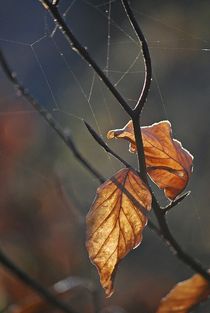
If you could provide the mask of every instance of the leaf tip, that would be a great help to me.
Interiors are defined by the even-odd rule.
[[[115,133],[114,130],[109,130],[111,131],[108,131],[107,135],[107,139],[113,139],[115,137]]]

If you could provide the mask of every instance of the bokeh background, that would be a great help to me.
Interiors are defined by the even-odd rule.
[[[0,70],[0,239],[2,250],[27,272],[47,286],[69,277],[72,285],[78,278],[95,285],[100,309],[104,312],[154,313],[162,295],[166,294],[175,283],[191,276],[193,272],[176,258],[156,235],[147,228],[144,232],[144,239],[140,247],[131,252],[120,264],[115,281],[115,294],[109,299],[105,299],[99,283],[95,268],[90,264],[85,247],[85,232],[84,219],[94,197],[99,182],[87,172],[53,131],[25,99],[19,96]],[[166,118],[171,121],[174,135],[194,156],[194,171],[188,188],[192,193],[184,202],[168,214],[168,222],[175,237],[188,252],[203,263],[205,267],[209,268],[210,231],[209,194],[210,176],[210,112],[210,36],[209,1],[184,0],[180,1],[132,1],[132,7],[148,41],[153,65],[153,79],[151,91],[142,116],[142,125],[148,125]],[[0,20],[0,45],[9,63],[27,89],[44,107],[48,108],[65,129],[69,131],[82,154],[107,178],[120,168],[121,164],[105,153],[91,137],[83,123],[84,118],[105,140],[108,129],[122,128],[129,119],[114,98],[88,65],[68,45],[48,14],[36,0],[5,1],[1,3]],[[59,8],[74,33],[109,77],[129,103],[133,107],[142,87],[144,72],[143,62],[137,39],[130,25],[119,0],[60,0]],[[0,274],[0,307],[15,303],[20,309],[31,294],[30,290],[2,268]],[[93,294],[84,287],[71,289],[64,297],[78,312],[94,312]],[[137,159],[127,151],[127,143],[112,141],[109,145],[135,167]],[[208,313],[210,306],[207,302],[194,311]],[[162,193],[156,192],[161,203],[166,203]],[[42,307],[35,312],[47,311]]]

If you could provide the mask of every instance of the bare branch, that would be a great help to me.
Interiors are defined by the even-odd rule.
[[[64,36],[67,40],[73,50],[80,54],[80,55],[88,64],[92,66],[92,67],[100,78],[105,84],[127,113],[131,116],[133,112],[132,110],[125,100],[115,87],[101,69],[90,55],[85,47],[83,47],[68,27],[59,12],[56,6],[55,6],[48,0],[38,0],[44,7],[46,9],[49,11],[54,21],[62,32]]]
[[[140,28],[131,8],[127,0],[121,0],[126,13],[131,24],[137,36],[142,47],[145,69],[145,77],[143,86],[142,91],[135,107],[134,110],[139,116],[145,103],[147,98],[151,83],[152,77],[152,70],[151,59],[149,50],[147,42],[143,33]]]
[[[144,181],[147,186],[148,184],[147,175],[147,171],[146,167],[144,151],[143,142],[143,140],[140,126],[140,122],[138,114],[135,114],[137,115],[133,118],[132,119],[133,123],[135,140],[136,144],[137,151],[137,155],[139,167],[140,175]]]
[[[39,294],[42,299],[50,303],[50,304],[58,309],[63,312],[68,313],[75,313],[68,305],[56,298],[56,296],[51,292],[47,289],[43,287],[40,283],[35,280],[28,275],[18,267],[0,250],[0,264],[1,264],[16,277],[22,281],[25,284],[32,289],[38,294]]]

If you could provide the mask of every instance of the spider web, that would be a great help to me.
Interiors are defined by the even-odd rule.
[[[176,230],[176,223],[186,215],[188,220],[183,219],[183,231],[186,237],[185,243],[189,247],[193,246],[199,232],[201,245],[197,255],[209,249],[209,243],[205,241],[209,236],[209,215],[207,208],[208,193],[207,188],[210,177],[205,170],[210,167],[209,160],[210,152],[206,144],[209,119],[208,108],[210,61],[210,45],[206,28],[206,19],[199,18],[195,20],[193,12],[184,15],[181,9],[188,8],[186,4],[168,7],[161,1],[159,10],[155,10],[149,0],[142,9],[137,0],[133,5],[133,10],[147,37],[153,64],[153,82],[148,101],[143,112],[142,123],[149,124],[167,118],[173,123],[174,137],[180,139],[186,147],[195,151],[195,168],[191,186],[193,194],[182,206],[183,212],[180,208],[170,214],[172,226]],[[75,50],[70,49],[58,28],[47,14],[36,1],[27,1],[21,23],[19,15],[20,7],[10,1],[6,9],[7,21],[3,16],[0,37],[1,47],[7,56],[12,68],[17,72],[18,76],[34,97],[50,110],[59,122],[70,131],[81,152],[108,178],[120,167],[119,163],[98,147],[85,128],[83,120],[87,121],[106,142],[106,133],[109,129],[121,127],[126,123],[128,118],[119,105],[89,65],[84,62]],[[144,74],[144,67],[140,45],[127,19],[120,1],[114,0],[103,1],[74,0],[70,1],[60,1],[60,10],[67,23],[116,87],[133,108],[141,90]],[[84,193],[87,197],[93,193],[93,186],[85,187],[90,180],[97,186],[95,179],[85,175],[72,157],[70,165],[76,169],[71,169],[73,175],[78,175],[78,170],[84,182],[65,179],[78,199],[81,188],[85,189]],[[36,112],[26,103],[23,110],[17,110],[13,107],[6,108],[3,101],[17,99],[16,93],[5,93],[1,101],[0,116],[29,114],[37,116]],[[125,143],[109,143],[113,148],[135,166],[135,157],[126,152]],[[48,179],[29,166],[27,170],[31,171],[44,180]],[[205,13],[206,7],[200,3],[199,10]],[[21,168],[27,167],[21,162]],[[34,13],[34,17],[31,16],[31,9]],[[24,19],[24,14],[29,16]]]

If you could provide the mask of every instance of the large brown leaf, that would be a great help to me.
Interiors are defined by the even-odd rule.
[[[202,301],[206,299],[210,293],[210,286],[208,281],[204,279],[201,275],[197,274],[189,279],[179,283],[175,286],[165,298],[163,298],[157,311],[157,313],[174,313],[172,312],[181,313],[188,313],[193,307],[197,305]]]
[[[171,125],[169,121],[161,121],[161,122],[150,125],[152,126],[141,127],[143,142],[147,171],[151,178],[159,188],[164,190],[166,197],[173,200],[181,193],[188,183],[189,177],[192,171],[192,166],[193,156],[185,149],[184,149],[179,141],[173,139],[172,134]],[[122,138],[128,140],[130,144],[129,148],[130,152],[136,152],[136,146],[132,121],[129,121],[127,125],[122,129],[110,130],[107,135],[108,139],[115,138]]]
[[[146,212],[151,209],[151,195],[146,186],[137,174],[133,170],[127,169],[122,169],[98,188],[96,197],[88,214],[87,219],[87,247],[91,261],[97,267],[100,277],[101,284],[105,290],[107,296],[111,296],[113,289],[113,276],[117,265],[122,258],[131,250],[138,246],[142,239],[142,232],[147,222]],[[138,201],[139,205],[135,202]]]

